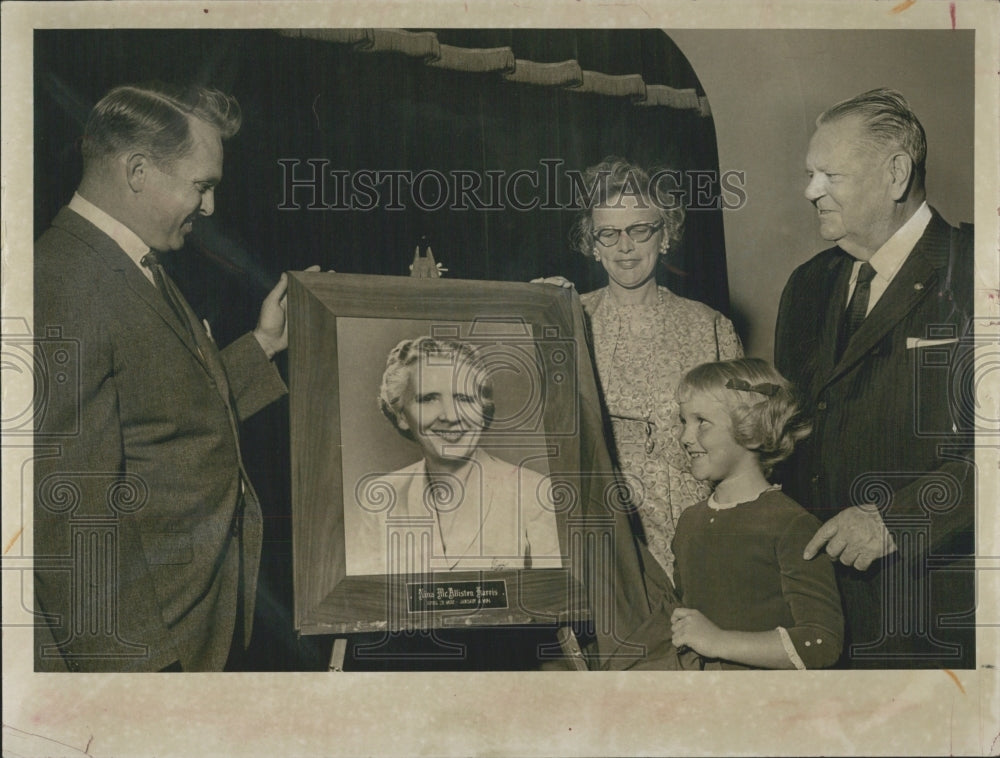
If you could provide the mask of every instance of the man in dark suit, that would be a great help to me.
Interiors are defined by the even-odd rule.
[[[810,179],[804,195],[817,208],[821,237],[837,244],[795,269],[782,294],[776,331],[775,363],[797,385],[814,420],[814,432],[784,468],[785,490],[825,522],[806,549],[806,558],[837,561],[848,635],[843,664],[855,668],[975,667],[974,539],[975,475],[972,458],[971,341],[973,259],[971,232],[950,227],[925,201],[924,169],[927,145],[922,127],[899,92],[879,88],[838,104],[821,114],[805,162]]]
[[[180,248],[198,218],[214,212],[214,188],[222,178],[223,142],[239,129],[241,117],[237,101],[213,89],[154,86],[112,89],[92,110],[83,140],[84,172],[78,191],[35,245],[35,329],[79,357],[52,373],[37,403],[34,524],[36,625],[35,670],[110,671],[223,670],[231,651],[249,642],[262,535],[262,511],[241,459],[238,423],[287,391],[271,359],[287,345],[284,305],[285,275],[264,301],[256,328],[220,352],[155,255]],[[58,368],[51,354],[39,355],[40,365]]]

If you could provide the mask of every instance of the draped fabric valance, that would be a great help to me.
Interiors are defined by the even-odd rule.
[[[362,52],[394,52],[423,60],[426,65],[437,68],[470,73],[495,73],[508,81],[523,84],[565,88],[571,91],[614,97],[629,98],[635,105],[693,110],[706,117],[711,113],[707,98],[692,88],[677,88],[664,84],[647,83],[642,73],[614,74],[584,69],[578,60],[572,59],[551,62],[517,58],[513,47],[472,48],[441,43],[436,32],[395,29],[289,29],[278,31],[283,35],[350,45]]]
[[[657,281],[680,294],[729,312],[722,192],[714,123],[697,76],[682,52],[662,29],[512,28],[454,28],[426,29],[162,30],[48,30],[36,39],[35,217],[43,227],[72,193],[80,171],[78,141],[88,109],[111,87],[129,81],[198,81],[236,95],[245,117],[239,134],[225,145],[226,181],[217,195],[215,215],[201,223],[189,244],[199,246],[199,255],[173,256],[171,273],[190,300],[216,308],[221,271],[233,292],[244,294],[249,270],[261,284],[245,301],[251,319],[274,272],[317,264],[349,273],[406,275],[416,247],[429,245],[452,279],[522,281],[559,273],[587,292],[607,282],[603,267],[569,248],[581,173],[607,156],[620,156],[641,166],[668,169],[687,210],[682,234],[673,241]],[[205,311],[218,337],[235,339],[245,326],[239,313]]]

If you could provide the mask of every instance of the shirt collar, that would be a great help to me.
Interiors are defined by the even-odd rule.
[[[150,252],[150,247],[143,242],[132,230],[83,197],[78,193],[74,193],[68,207],[95,226],[115,241],[128,256],[140,269],[148,277],[147,269],[142,266],[141,261],[144,256]]]
[[[932,217],[929,207],[925,200],[917,210],[874,254],[869,261],[879,277],[887,281],[891,281],[901,266],[920,239]]]

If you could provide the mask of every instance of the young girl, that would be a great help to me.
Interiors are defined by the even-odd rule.
[[[686,648],[699,654],[701,668],[816,668],[833,665],[841,653],[843,626],[841,605],[831,563],[822,556],[810,561],[803,560],[803,550],[821,523],[767,480],[773,466],[790,455],[797,441],[808,435],[810,428],[800,417],[789,383],[769,364],[757,358],[703,364],[688,372],[677,389],[683,430],[681,441],[690,457],[691,473],[698,479],[717,483],[713,495],[681,513],[674,540],[675,582],[682,606],[672,611],[672,642],[679,651]]]

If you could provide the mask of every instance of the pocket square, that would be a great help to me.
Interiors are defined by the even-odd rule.
[[[906,348],[910,349],[930,347],[938,347],[959,342],[958,338],[932,339],[924,339],[911,337],[906,339]]]

